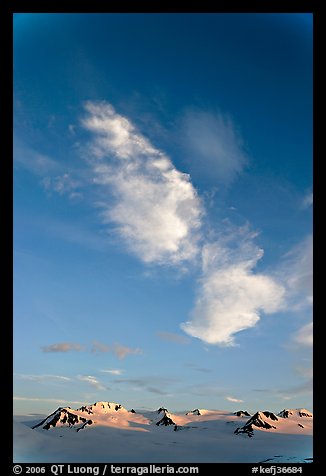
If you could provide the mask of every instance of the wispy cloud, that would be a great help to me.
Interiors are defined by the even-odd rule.
[[[226,400],[231,402],[238,403],[243,403],[244,401],[244,400],[229,396],[228,396],[224,398],[226,399]]]
[[[179,344],[186,344],[190,342],[190,339],[182,335],[170,332],[159,331],[161,332],[157,332],[158,337],[163,340],[165,341],[174,343]]]
[[[22,374],[15,375],[21,379],[40,383],[45,382],[53,382],[58,383],[63,382],[61,383],[67,382],[73,380],[69,377],[57,375],[45,374],[38,375]]]
[[[288,307],[297,310],[311,305],[313,300],[313,239],[312,235],[308,235],[299,243],[290,250],[285,257],[284,263],[280,268],[279,274],[285,285],[288,289]]]
[[[92,133],[89,161],[95,175],[94,183],[103,187],[103,191],[111,198],[102,201],[102,222],[113,224],[129,249],[145,263],[176,264],[193,259],[198,251],[198,233],[201,223],[202,206],[195,190],[190,181],[189,176],[177,170],[167,155],[152,145],[135,127],[131,121],[117,113],[109,102],[88,102],[84,105],[88,115],[82,120],[82,126]]]
[[[147,388],[146,386],[146,389],[148,392],[160,395],[169,395],[169,393],[165,391],[160,388],[148,386]]]
[[[259,388],[253,389],[254,392],[265,393],[269,395],[272,394],[285,400],[289,400],[305,394],[311,394],[313,390],[313,380],[310,378],[297,385],[291,386],[287,388]]]
[[[96,353],[96,352],[101,353],[111,352],[112,353],[122,360],[127,356],[130,355],[138,355],[142,354],[142,350],[138,348],[133,348],[116,343],[112,345],[108,345],[101,343],[97,341],[93,341],[93,346],[92,344],[91,352]]]
[[[76,125],[74,124],[69,124],[68,126],[68,130],[71,135],[75,135],[76,131]]]
[[[280,393],[283,397],[284,399],[288,399],[293,398],[297,396],[303,395],[308,393],[312,393],[313,389],[313,380],[311,379],[307,379],[303,383],[287,388],[289,389],[284,389],[280,391]]]
[[[51,402],[65,405],[72,404],[83,404],[86,402],[80,401],[70,401],[59,399],[51,398],[31,397],[17,396],[13,396],[13,400],[16,401],[22,401],[41,402]]]
[[[91,352],[95,353],[97,352],[101,353],[105,353],[110,351],[110,346],[107,345],[99,342],[97,341],[93,341],[92,348],[91,347]]]
[[[132,378],[124,378],[116,379],[115,382],[124,384],[131,385],[134,389],[139,390],[137,389],[145,390],[151,393],[155,393],[161,395],[171,395],[171,386],[179,383],[179,379],[171,377],[157,376],[144,376],[146,377]]]
[[[108,373],[112,375],[122,375],[124,371],[120,369],[103,369],[105,370],[100,370],[101,372]]]
[[[77,379],[88,384],[98,390],[106,390],[107,388],[94,376],[89,375],[87,376],[78,376]]]
[[[254,268],[263,255],[263,250],[257,247],[254,243],[255,234],[249,231],[247,227],[241,227],[221,237],[215,242],[204,245],[202,253],[202,277],[199,283],[199,289],[194,309],[191,316],[191,320],[182,324],[182,329],[190,335],[198,338],[209,344],[216,344],[229,346],[234,344],[234,335],[241,331],[255,326],[259,320],[261,312],[272,313],[280,309],[283,303],[284,293],[284,288],[270,276],[266,274],[254,273]]]
[[[45,190],[49,193],[55,192],[61,195],[68,195],[70,199],[82,198],[82,193],[77,190],[81,187],[81,182],[71,177],[70,173],[65,173],[54,177],[47,176],[43,178],[41,182]]]
[[[304,367],[300,365],[295,367],[295,371],[296,371],[298,375],[307,379],[312,380],[313,376],[313,368],[311,364],[308,368],[307,366]]]
[[[248,159],[243,147],[243,142],[231,119],[221,114],[215,114],[204,111],[193,110],[187,112],[184,117],[182,123],[182,135],[187,152],[188,159],[192,170],[196,173],[205,174],[205,178],[212,178],[220,183],[227,185],[240,173],[248,162]]]
[[[42,351],[45,352],[62,352],[79,351],[83,350],[83,348],[80,344],[76,343],[62,342],[64,343],[57,343],[42,347]]]
[[[302,207],[305,208],[310,208],[313,204],[313,194],[312,192],[308,192],[304,197],[302,201]]]
[[[33,218],[33,225],[38,228],[42,227],[44,229],[56,239],[63,240],[85,248],[102,252],[106,252],[109,245],[109,239],[105,236],[99,234],[99,233],[92,231],[83,224],[71,221],[62,221],[42,216]]]
[[[225,389],[222,388],[214,385],[193,385],[186,388],[187,393],[200,396],[207,397],[207,395],[219,397],[225,395]]]
[[[14,142],[14,148],[13,153],[15,166],[22,167],[35,175],[39,176],[43,176],[50,173],[54,173],[60,169],[60,164],[47,155],[39,152],[31,148],[19,139],[15,137]]]
[[[142,350],[138,348],[133,348],[126,346],[121,345],[117,343],[115,344],[114,344],[112,348],[112,352],[120,359],[123,360],[126,356],[131,355],[140,355],[142,354]]]
[[[312,347],[313,345],[313,324],[312,322],[303,326],[297,331],[293,337],[294,342],[301,346],[308,347]]]
[[[42,352],[51,352],[55,353],[75,351],[85,351],[93,353],[105,353],[110,352],[117,356],[118,358],[122,360],[129,355],[142,355],[142,349],[138,348],[134,348],[116,343],[109,345],[100,342],[95,339],[90,347],[81,345],[77,343],[68,343],[70,342],[57,343],[42,347]]]
[[[192,370],[204,373],[208,373],[211,372],[211,369],[206,368],[197,366],[196,364],[190,363],[185,363],[186,368],[187,367],[190,367]]]

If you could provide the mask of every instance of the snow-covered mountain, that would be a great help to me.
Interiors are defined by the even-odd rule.
[[[285,409],[276,414],[269,411],[258,411],[252,415],[247,410],[240,410],[235,413],[199,408],[185,412],[173,413],[163,406],[155,410],[126,409],[122,404],[103,401],[73,409],[69,407],[61,407],[39,421],[15,421],[14,440],[15,462],[70,462],[74,461],[89,462],[261,462],[269,459],[279,461],[312,461],[312,435],[313,415],[307,409]],[[26,452],[26,438],[29,439]]]
[[[260,411],[255,413],[242,427],[238,427],[235,431],[236,434],[246,433],[250,437],[254,436],[254,429],[275,430],[284,431],[295,424],[300,428],[305,429],[304,420],[309,419],[313,417],[312,413],[304,409],[285,409],[276,415],[272,412],[266,411]],[[309,426],[310,428],[310,421]]]
[[[122,405],[110,402],[97,402],[92,405],[84,406],[75,410],[71,409],[70,407],[62,408],[60,407],[54,412],[37,424],[32,427],[34,429],[41,427],[46,430],[57,427],[65,427],[74,428],[77,432],[82,429],[84,429],[87,425],[100,424],[104,421],[108,421],[122,423],[127,420],[126,415],[128,412]],[[121,412],[119,414],[119,418],[117,418],[117,412]],[[121,414],[123,414],[123,418],[120,418]],[[129,413],[135,413],[134,411]]]

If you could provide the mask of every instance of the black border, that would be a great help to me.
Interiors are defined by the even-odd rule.
[[[0,165],[1,189],[1,238],[3,256],[2,260],[5,270],[1,288],[3,296],[2,329],[3,340],[1,348],[6,372],[2,374],[1,399],[8,411],[4,419],[6,424],[1,424],[2,429],[12,427],[12,416],[9,410],[12,406],[13,364],[12,360],[13,350],[13,329],[12,322],[13,308],[13,166],[12,158],[13,137],[13,13],[20,13],[312,13],[314,20],[314,163],[314,204],[313,208],[314,258],[314,275],[318,276],[318,266],[320,262],[319,252],[322,248],[323,231],[318,228],[317,216],[321,211],[320,203],[319,184],[322,175],[317,173],[321,147],[321,124],[318,120],[322,112],[321,98],[322,94],[321,61],[321,35],[323,28],[321,9],[322,0],[253,0],[244,2],[240,0],[221,0],[216,2],[204,0],[185,8],[186,1],[174,1],[172,5],[158,0],[137,1],[127,0],[114,1],[106,0],[94,0],[86,3],[69,0],[48,0],[44,1],[30,0],[0,0],[0,41],[1,65],[0,82],[1,99],[0,103],[1,125],[0,134],[1,154]],[[323,394],[321,386],[323,375],[319,371],[320,367],[318,350],[321,333],[319,317],[316,312],[318,305],[318,284],[321,285],[320,280],[314,279],[314,286],[314,352],[314,464],[303,464],[303,474],[313,474],[321,469],[322,445],[321,440],[323,415],[321,398]],[[236,470],[241,468],[240,474],[250,474],[254,464],[238,463],[199,464],[200,474],[209,473],[215,470]],[[1,452],[8,462],[12,475],[12,451]],[[12,437],[10,443],[5,436],[7,449],[12,443]],[[8,395],[3,394],[7,389]]]

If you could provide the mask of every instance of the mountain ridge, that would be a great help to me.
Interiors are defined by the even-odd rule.
[[[198,408],[182,412],[174,412],[162,405],[156,409],[126,408],[120,403],[102,401],[83,405],[75,409],[68,406],[57,408],[47,416],[41,416],[35,421],[35,414],[26,420],[14,422],[14,448],[15,462],[88,462],[141,463],[223,462],[311,462],[313,454],[312,447],[313,414],[304,408],[284,409],[279,412],[271,412],[266,410],[250,413],[243,409],[236,412]]]
[[[78,431],[87,429],[91,425],[107,426],[118,428],[129,428],[147,431],[147,427],[154,425],[158,427],[167,427],[172,426],[176,430],[184,427],[196,429],[196,425],[212,421],[224,420],[233,425],[240,420],[244,420],[249,417],[242,426],[238,426],[233,432],[237,435],[243,434],[253,438],[256,430],[280,430],[286,422],[297,425],[296,431],[305,430],[304,420],[313,419],[313,414],[304,408],[292,409],[284,409],[276,414],[267,410],[255,412],[252,416],[247,410],[239,410],[235,412],[224,412],[220,410],[195,409],[184,413],[173,413],[163,406],[156,410],[136,411],[134,409],[128,410],[120,403],[99,401],[89,405],[84,405],[76,409],[69,407],[60,407],[31,428],[34,429],[52,430],[56,428],[69,428]]]

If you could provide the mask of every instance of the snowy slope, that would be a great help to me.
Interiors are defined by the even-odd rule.
[[[170,462],[259,462],[267,460],[278,462],[309,462],[312,457],[312,431],[313,417],[311,413],[303,409],[284,410],[276,415],[270,412],[258,412],[249,418],[241,411],[233,413],[229,412],[197,409],[182,413],[172,413],[163,407],[152,411],[135,410],[129,411],[120,404],[108,402],[97,402],[92,405],[84,406],[75,410],[68,407],[58,409],[50,415],[33,425],[34,429],[29,428],[28,421],[16,422],[14,426],[14,454],[15,462],[137,462],[159,463]],[[249,437],[248,432],[239,430],[248,428],[254,434]]]

